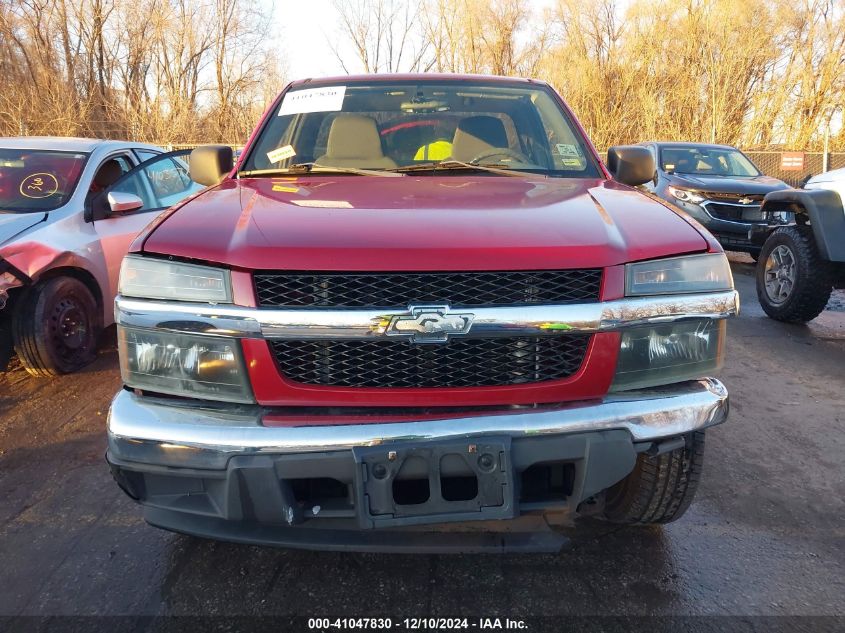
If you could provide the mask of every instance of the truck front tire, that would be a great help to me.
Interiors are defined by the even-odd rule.
[[[40,282],[28,290],[17,305],[13,319],[13,335],[15,350],[24,368],[33,376],[47,377],[74,372],[93,361],[96,356],[96,345],[101,328],[100,311],[96,300],[88,288],[80,281],[71,277],[57,277]]]
[[[768,316],[776,320],[794,323],[802,323],[812,320],[822,312],[829,301],[833,284],[833,269],[831,263],[820,256],[811,226],[790,226],[777,229],[767,239],[762,249],[756,270],[756,289],[761,306]]]
[[[639,454],[634,468],[629,475],[606,492],[604,518],[610,522],[622,524],[663,524],[677,520],[685,513],[694,497],[702,471],[705,441],[705,432],[699,431],[685,436],[685,446],[653,456],[643,453]]]

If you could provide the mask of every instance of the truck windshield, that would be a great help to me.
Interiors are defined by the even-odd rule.
[[[86,153],[0,148],[0,212],[11,212],[18,213],[50,211],[64,205],[73,194],[88,156]]]
[[[462,81],[430,82],[384,82],[356,83],[309,87],[308,83],[288,91],[264,125],[240,170],[241,176],[279,173],[307,166],[308,171],[366,175],[359,170],[448,174],[468,169],[489,167],[518,172],[522,171],[560,177],[600,177],[600,171],[583,138],[548,87],[524,84],[490,84]],[[496,174],[491,169],[481,173]]]
[[[761,175],[759,171],[749,159],[736,149],[704,146],[668,146],[660,148],[660,155],[661,167],[664,171],[672,173],[737,177],[755,177]]]

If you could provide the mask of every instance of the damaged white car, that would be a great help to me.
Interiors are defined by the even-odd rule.
[[[23,366],[34,376],[49,376],[76,371],[95,358],[99,331],[113,322],[113,304],[121,261],[133,239],[159,212],[203,188],[191,180],[182,157],[189,151],[164,153],[159,147],[122,141],[49,137],[0,138],[0,372],[6,368],[13,353],[17,354]]]

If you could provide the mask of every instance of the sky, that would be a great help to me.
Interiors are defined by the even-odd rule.
[[[277,44],[287,67],[287,78],[293,79],[345,74],[329,43],[329,38],[336,39],[338,16],[331,0],[282,0],[268,3],[273,7],[273,22],[278,25],[279,40]],[[355,57],[348,51],[343,52],[351,58]]]

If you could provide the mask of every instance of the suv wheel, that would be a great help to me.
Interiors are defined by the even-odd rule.
[[[96,346],[101,324],[97,302],[88,288],[79,280],[68,277],[58,277],[43,281],[32,287],[17,305],[13,321],[13,336],[15,349],[21,362],[28,372],[34,376],[45,377],[74,372],[93,361],[96,355]]]
[[[701,431],[685,436],[685,446],[655,456],[639,453],[633,472],[606,492],[604,515],[609,522],[624,524],[659,524],[668,523],[678,519],[685,513],[695,495],[703,465],[705,433]]]
[[[831,263],[821,257],[810,226],[791,226],[777,229],[769,236],[762,249],[756,271],[756,283],[758,298],[766,314],[774,319],[787,322],[802,323],[813,319],[823,311],[829,300],[832,289],[833,272]]]

